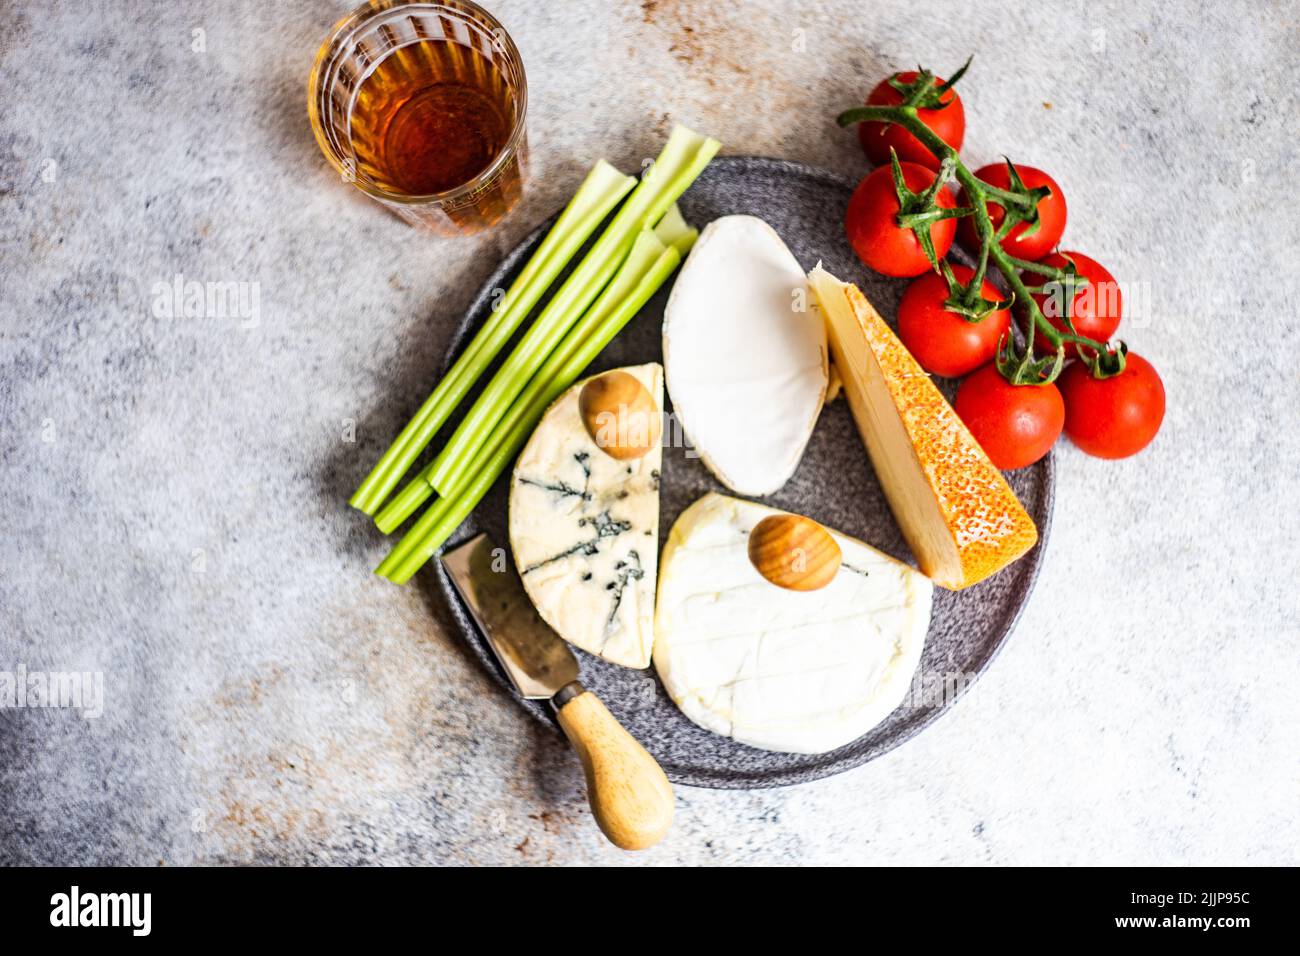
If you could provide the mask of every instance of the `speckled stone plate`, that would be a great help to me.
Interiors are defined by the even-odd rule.
[[[1014,626],[1033,589],[1050,527],[1054,482],[1052,457],[1007,476],[1040,530],[1040,542],[1026,557],[987,581],[957,594],[936,588],[933,616],[911,698],[869,733],[844,747],[818,756],[758,751],[695,726],[677,710],[651,670],[636,671],[612,665],[577,650],[583,679],[661,763],[674,783],[713,788],[760,788],[801,783],[854,768],[898,746],[935,720],[960,694],[935,695],[934,691],[957,673],[968,680],[988,666]],[[833,274],[858,284],[885,317],[893,319],[904,282],[876,276],[859,263],[843,236],[843,217],[854,183],[833,173],[797,163],[758,157],[720,157],[712,162],[679,203],[688,221],[700,228],[723,214],[748,214],[762,217],[776,229],[806,270],[820,259]],[[780,492],[763,500],[774,506],[807,515],[910,563],[912,557],[891,515],[843,398],[824,409],[798,471]],[[708,490],[727,492],[698,460],[680,448],[665,448],[661,502],[660,543],[680,512]],[[671,280],[597,359],[589,371],[662,360],[661,322]],[[453,336],[447,359],[448,365],[488,314],[495,289],[506,287],[551,226],[549,219],[511,251],[485,284]],[[485,530],[498,545],[507,546],[507,471],[447,547]],[[442,591],[470,648],[500,680],[505,692],[514,693],[455,594],[438,561],[421,573],[438,575]],[[556,727],[546,702],[519,700],[536,719]],[[939,382],[951,400],[953,383]]]

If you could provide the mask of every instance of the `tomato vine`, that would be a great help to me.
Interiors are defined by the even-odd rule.
[[[1000,240],[1016,225],[1029,222],[1036,229],[1038,202],[1052,193],[1049,187],[1026,188],[1013,164],[1007,159],[1010,188],[999,188],[977,178],[960,160],[958,152],[928,127],[918,115],[918,103],[929,109],[946,108],[940,97],[965,73],[970,61],[942,86],[935,85],[935,75],[919,67],[917,79],[908,85],[892,84],[906,97],[900,106],[868,105],[845,110],[836,119],[845,128],[864,121],[899,125],[924,145],[941,162],[934,186],[919,195],[905,189],[896,153],[890,152],[900,207],[897,224],[914,231],[936,270],[942,269],[929,240],[929,226],[939,218],[972,216],[980,246],[975,274],[963,288],[943,265],[951,294],[946,307],[975,323],[995,309],[1015,305],[1025,324],[1022,350],[1018,350],[1014,334],[1008,333],[1000,347],[997,360],[999,372],[1014,385],[1043,385],[1056,381],[1065,363],[1065,344],[1074,342],[1081,358],[1099,379],[1122,372],[1127,350],[1122,341],[1112,346],[1076,333],[1068,308],[1076,292],[1088,283],[1071,265],[1063,269],[1014,258],[1001,247]],[[1065,330],[1060,329],[1047,319],[1031,294],[1054,282],[1063,288]],[[990,261],[998,269],[1011,295],[1007,302],[991,303],[981,297],[981,290]],[[970,204],[956,209],[939,209],[933,201],[938,189],[954,178],[963,188]],[[1036,357],[1034,329],[1055,349],[1054,354]],[[995,230],[987,207],[991,200],[1005,210],[1001,225]],[[1044,277],[1044,283],[1030,288],[1020,276],[1023,271]]]

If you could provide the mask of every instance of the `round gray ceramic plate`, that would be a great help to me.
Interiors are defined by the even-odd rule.
[[[954,694],[935,702],[919,692],[956,673],[971,678],[989,665],[1025,606],[1038,572],[1050,525],[1055,477],[1051,457],[1007,477],[1040,530],[1040,542],[1025,558],[977,586],[956,593],[936,588],[933,616],[911,698],[871,732],[838,750],[817,756],[755,750],[692,724],[677,710],[651,670],[634,672],[577,651],[584,681],[660,762],[674,783],[715,788],[756,788],[795,784],[839,773],[878,757],[919,732],[956,700]],[[833,173],[797,163],[757,157],[723,157],[714,160],[679,202],[687,221],[700,228],[719,216],[744,213],[761,217],[775,228],[806,270],[821,260],[832,274],[859,285],[884,317],[894,317],[904,282],[876,276],[860,264],[844,238],[842,220],[854,183]],[[782,491],[763,500],[774,506],[811,517],[905,561],[913,560],[887,505],[843,398],[824,410],[798,470]],[[671,280],[597,358],[589,371],[662,360],[661,322]],[[661,500],[660,541],[683,509],[709,490],[728,492],[699,461],[681,448],[665,448]],[[488,280],[453,336],[447,363],[466,345],[489,311],[494,290],[506,287],[551,226],[548,220],[516,247]],[[507,545],[507,472],[447,547],[484,531],[499,545]],[[481,635],[467,616],[440,564],[431,562],[454,617],[471,649],[514,695]],[[555,726],[546,702],[519,700],[535,718]],[[953,382],[940,382],[951,400]]]

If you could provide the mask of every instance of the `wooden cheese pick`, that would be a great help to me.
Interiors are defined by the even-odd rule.
[[[817,522],[809,518],[792,514],[767,516],[755,526],[749,535],[748,554],[753,565],[764,578],[782,588],[799,591],[813,591],[827,586],[836,576],[842,561],[841,550],[829,532]]]
[[[600,449],[617,460],[630,460],[642,457],[659,444],[662,426],[660,411],[648,391],[637,378],[626,372],[616,370],[594,377],[585,384],[579,394],[579,409],[587,432]]]

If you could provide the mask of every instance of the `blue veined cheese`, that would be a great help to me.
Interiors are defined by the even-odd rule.
[[[579,412],[579,395],[585,379],[569,388],[547,410],[514,466],[509,503],[509,537],[514,558],[525,589],[545,621],[566,641],[614,663],[635,668],[646,668],[651,661],[658,547],[659,487],[662,451],[659,445],[638,459],[620,461],[605,453],[589,436]],[[663,406],[663,373],[657,362],[621,369],[639,380],[661,410]]]
[[[802,753],[824,753],[856,740],[887,717],[905,698],[920,658],[930,620],[933,584],[916,570],[854,539],[830,530],[842,553],[842,568],[827,587],[811,592],[788,591],[765,580],[748,560],[749,531],[766,516],[782,513],[757,503],[709,493],[685,510],[674,525],[662,554],[653,663],[671,698],[688,718],[704,728],[760,749]]]

